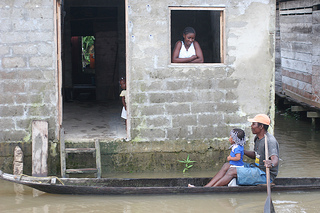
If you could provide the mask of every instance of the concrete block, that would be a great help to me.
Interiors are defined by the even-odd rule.
[[[133,105],[132,108],[132,115],[135,116],[142,116],[159,115],[164,115],[165,113],[165,108],[163,104],[151,104],[153,105],[141,106]]]
[[[190,84],[191,84],[189,80],[178,80],[174,81],[168,81],[166,82],[166,86],[167,90],[185,90],[191,86]]]
[[[43,31],[37,32],[39,31],[29,31],[31,32],[27,32],[23,33],[24,37],[24,41],[22,42],[26,42],[26,37],[28,42],[52,42],[53,34],[52,32]]]
[[[0,55],[4,56],[9,54],[10,52],[10,48],[8,46],[0,45]]]
[[[171,128],[167,129],[167,138],[172,140],[184,138],[185,138],[187,134],[188,136],[188,128],[184,126],[179,126],[181,127]]]
[[[172,93],[149,93],[149,99],[150,103],[170,103],[175,102],[174,98]]]
[[[32,57],[31,56],[30,61],[29,63],[30,67],[53,67],[53,58],[51,57],[43,57],[39,56],[41,57]]]
[[[27,131],[23,130],[17,130],[15,129],[14,131],[10,130],[11,131],[4,130],[0,130],[0,141],[6,142],[11,141],[23,141],[26,136],[30,135]],[[10,152],[13,153],[13,152],[14,151]],[[3,156],[2,154],[1,156]]]
[[[223,122],[224,122],[223,119],[223,115],[221,114],[202,114],[198,115],[198,124],[201,126],[213,126],[215,124],[219,124]]]
[[[190,114],[191,110],[191,104],[189,103],[178,103],[176,104],[166,104],[165,107],[165,112],[169,115],[175,115],[186,114]]]
[[[34,44],[28,45],[30,44],[26,44],[24,45],[16,45],[12,47],[13,51],[13,54],[21,55],[28,54],[28,55],[31,54],[36,54],[38,52],[37,48]]]
[[[239,109],[239,105],[232,103],[217,103],[217,112],[232,113],[237,112]]]
[[[237,79],[223,79],[225,80],[221,80],[218,84],[218,87],[221,89],[230,89],[237,88],[239,84],[239,80]]]
[[[198,102],[196,103],[192,103],[191,106],[191,112],[192,114],[205,113],[212,113],[216,112],[216,104],[214,103],[205,103],[207,102],[201,103],[202,102]]]
[[[195,115],[178,115],[176,116],[172,116],[172,127],[176,128],[182,126],[190,126],[197,125],[197,116]]]
[[[172,102],[184,103],[187,102],[193,102],[197,100],[197,96],[195,92],[188,92],[184,91],[186,92],[176,92],[172,93]]]
[[[167,116],[154,116],[146,118],[146,124],[148,128],[161,127],[166,128],[171,127],[171,119]]]
[[[26,33],[9,32],[5,32],[7,33],[1,33],[0,35],[0,39],[3,44],[5,43],[8,44],[14,44],[19,43],[26,42],[26,34],[28,34],[29,33],[24,34]]]
[[[148,140],[152,139],[156,139],[154,140],[157,141],[165,140],[166,136],[166,133],[164,129],[155,129],[152,128],[148,129],[142,129],[140,130],[141,134],[142,135],[144,139]]]
[[[0,129],[3,130],[9,131],[14,129],[15,127],[15,123],[13,119],[11,118],[0,118]]]
[[[3,88],[3,91],[8,94],[14,94],[25,93],[26,91],[26,87],[24,82],[14,81],[5,81],[7,82],[2,84]]]
[[[26,63],[24,58],[22,57],[9,57],[11,58],[6,57],[8,58],[3,58],[2,61],[2,67],[5,68],[21,68],[26,67]]]
[[[23,105],[18,105],[12,106],[12,105],[10,106],[2,106],[0,110],[0,117],[5,118],[10,118],[18,116],[23,116],[24,114],[25,109]]]
[[[130,99],[132,103],[139,104],[143,104],[148,103],[148,94],[146,93],[133,93],[131,94],[130,95]],[[152,103],[154,102],[149,101]],[[158,103],[156,102],[155,102],[153,103]]]
[[[220,101],[225,99],[225,91],[218,89],[220,90],[202,90],[200,91],[196,94],[195,95],[198,101],[203,102],[220,102]]]
[[[1,90],[0,88],[1,93],[0,91],[0,103],[3,104],[9,105],[13,105],[15,101],[14,100],[15,96],[11,95],[13,94],[4,93],[2,88]]]
[[[52,55],[52,54],[54,50],[53,51],[53,46],[50,42],[50,44],[46,43],[41,43],[37,44],[37,49],[38,47],[39,54],[44,55]]]

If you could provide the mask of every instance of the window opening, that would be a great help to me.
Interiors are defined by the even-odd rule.
[[[204,63],[223,63],[224,61],[223,39],[224,31],[224,8],[200,8],[174,7],[170,7],[171,19],[171,55],[177,41],[182,39],[183,30],[187,27],[193,27],[196,32],[196,36],[195,40],[199,43],[203,53],[204,59]]]

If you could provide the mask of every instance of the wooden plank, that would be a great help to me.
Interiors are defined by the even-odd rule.
[[[306,109],[304,107],[300,106],[291,106],[291,111],[293,112],[297,112],[306,111]]]
[[[320,112],[307,112],[307,117],[310,118],[319,118],[320,116]]]
[[[297,0],[295,1],[291,1],[281,2],[280,5],[280,9],[290,9],[297,8],[308,7],[312,7],[314,3],[313,4],[313,0],[303,0],[301,1]]]
[[[281,63],[283,68],[286,69],[296,70],[297,71],[308,74],[312,74],[312,63],[308,62],[301,61],[295,60],[284,58],[282,58]]]
[[[64,132],[64,128],[61,128],[60,131],[60,155],[61,171],[61,176],[64,178],[66,178],[66,156],[65,149]]]
[[[84,174],[93,173],[97,173],[97,169],[95,168],[82,168],[80,169],[66,169],[66,173],[69,174]]]
[[[38,177],[43,177],[47,176],[48,172],[47,162],[48,154],[48,123],[45,121],[33,121],[32,124],[32,175]]]
[[[99,140],[95,140],[96,157],[96,163],[97,171],[97,175],[96,173],[97,178],[101,178],[101,158],[100,145]]]
[[[284,15],[299,14],[307,14],[312,13],[312,8],[300,8],[302,9],[287,10],[280,10],[280,15]]]
[[[93,153],[97,150],[95,148],[65,148],[65,153]]]

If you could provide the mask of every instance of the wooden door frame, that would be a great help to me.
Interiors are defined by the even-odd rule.
[[[62,111],[62,63],[61,54],[62,50],[61,41],[61,5],[62,1],[60,0],[55,0],[54,3],[54,24],[55,34],[54,39],[55,37],[56,51],[56,61],[57,59],[55,78],[56,76],[56,88],[57,108],[57,116],[56,133],[58,140],[60,137],[60,130],[62,123],[63,116]]]

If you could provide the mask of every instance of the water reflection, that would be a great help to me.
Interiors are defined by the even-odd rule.
[[[27,187],[18,187],[11,183],[0,181],[0,206],[1,212],[9,213],[13,212],[38,213],[60,212],[62,213],[83,212],[138,213],[187,212],[193,213],[220,212],[229,213],[240,212],[248,212],[250,213],[263,212],[263,208],[266,198],[266,193],[248,193],[185,195],[165,195],[143,196],[86,196],[68,195],[38,194],[36,197],[33,190]],[[276,121],[275,135],[279,142],[280,146],[280,152],[281,164],[279,176],[284,177],[319,177],[320,173],[319,169],[320,163],[320,134],[312,131],[310,123],[301,122],[286,118],[282,116],[277,116]],[[320,192],[292,192],[288,193],[272,193],[272,198],[276,212],[284,213],[317,212],[320,205]],[[128,174],[132,177],[157,177],[162,176],[169,177],[181,177],[181,172],[177,173],[151,174]],[[188,175],[192,177],[212,176],[212,171],[206,171],[193,173],[192,170]],[[122,175],[118,174],[116,175],[107,175],[110,177],[115,176],[119,177]],[[122,176],[128,177],[127,173]]]

